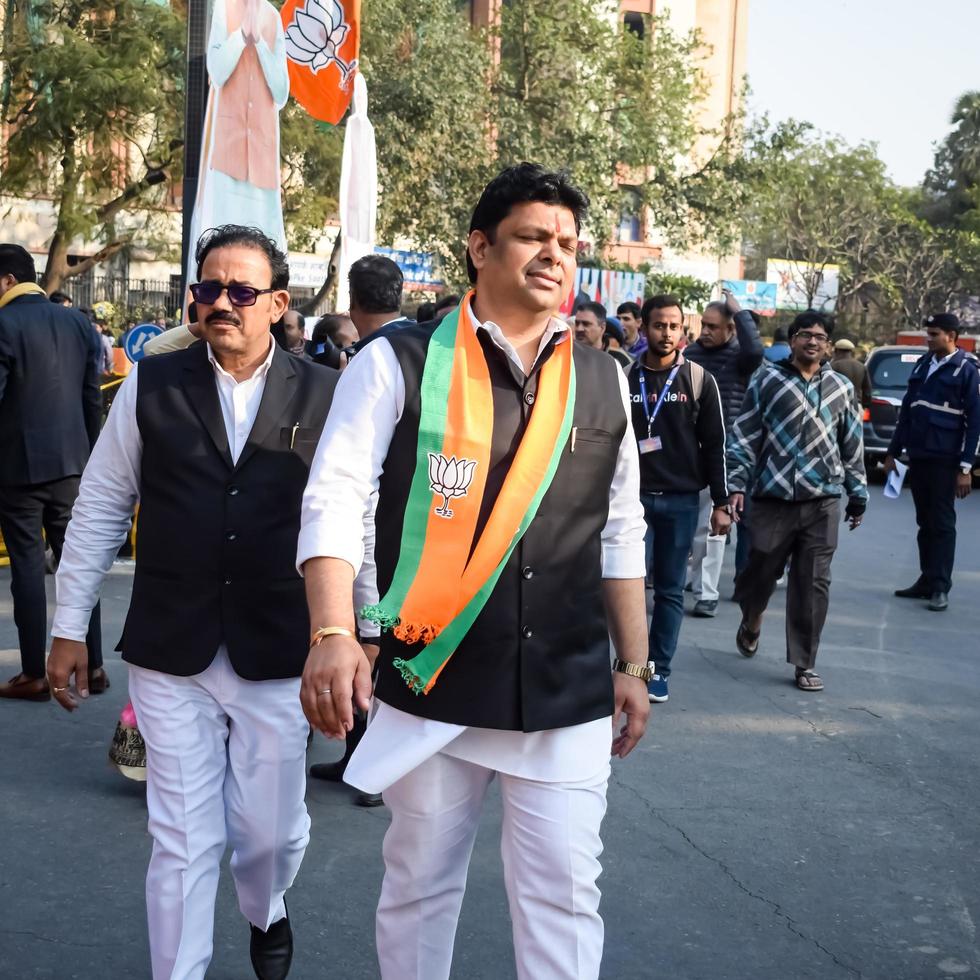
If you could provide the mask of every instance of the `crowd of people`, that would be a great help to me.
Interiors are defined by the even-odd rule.
[[[152,852],[145,886],[153,980],[201,980],[212,957],[215,891],[226,847],[257,977],[280,980],[289,973],[294,943],[285,897],[309,843],[305,759],[312,730],[346,743],[339,762],[311,767],[310,776],[354,785],[363,804],[390,808],[376,935],[379,967],[385,980],[448,978],[467,869],[488,785],[497,779],[503,800],[502,853],[520,978],[597,978],[604,940],[597,879],[611,757],[626,758],[643,737],[652,702],[666,702],[690,585],[696,616],[717,616],[726,539],[736,530],[733,649],[754,657],[777,581],[787,574],[786,656],[801,692],[824,688],[814,668],[829,599],[830,569],[842,521],[858,529],[868,504],[857,375],[843,346],[831,357],[832,321],[810,310],[788,325],[780,357],[763,348],[755,318],[728,294],[702,311],[700,336],[688,338],[686,310],[669,294],[619,306],[614,317],[595,301],[579,302],[570,323],[557,314],[572,285],[586,198],[564,175],[525,163],[499,173],[475,204],[466,249],[471,289],[404,318],[399,267],[383,256],[362,257],[350,270],[350,311],[308,324],[288,306],[289,263],[274,241],[246,224],[210,229],[198,241],[190,323],[157,337],[120,387],[101,432],[98,382],[103,346],[88,317],[43,295],[29,253],[15,245],[0,245],[0,525],[7,545],[23,670],[0,688],[0,699],[56,702],[71,712],[110,685],[101,657],[100,588],[140,505],[131,600],[120,644],[131,696],[113,747],[128,769],[145,771]],[[886,467],[907,456],[920,527],[920,579],[905,594],[942,608],[951,584],[956,496],[966,495],[980,437],[980,382],[975,365],[955,348],[959,322],[943,313],[928,321],[929,350],[915,368]],[[45,662],[44,536],[57,557],[57,605]]]

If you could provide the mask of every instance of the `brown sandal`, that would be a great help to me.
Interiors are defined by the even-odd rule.
[[[817,692],[824,690],[824,685],[820,677],[812,670],[807,669],[803,670],[798,669],[796,673],[795,682],[798,689],[809,692]]]

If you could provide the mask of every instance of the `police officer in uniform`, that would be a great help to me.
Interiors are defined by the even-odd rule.
[[[885,464],[886,472],[895,471],[895,458],[904,451],[909,459],[909,478],[917,517],[920,576],[912,586],[895,591],[897,597],[927,599],[930,611],[944,611],[948,606],[956,538],[955,499],[962,499],[970,493],[973,466],[980,446],[980,376],[974,362],[956,347],[961,324],[954,314],[945,312],[925,318],[929,351],[919,360],[911,374]]]

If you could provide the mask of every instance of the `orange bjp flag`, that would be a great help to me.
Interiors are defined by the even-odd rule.
[[[335,125],[341,121],[350,103],[353,91],[353,79],[357,69],[360,33],[360,0],[287,0],[280,9],[285,35],[287,62],[291,94],[310,115],[319,120]]]

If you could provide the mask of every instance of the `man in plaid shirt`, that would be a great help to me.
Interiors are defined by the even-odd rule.
[[[753,498],[753,540],[747,564],[737,579],[735,597],[743,613],[735,644],[742,656],[753,657],[758,648],[763,614],[788,560],[790,564],[786,622],[787,661],[795,667],[795,684],[803,691],[822,691],[823,682],[813,669],[829,602],[830,565],[837,546],[842,492],[848,496],[844,519],[853,530],[860,526],[869,496],[864,466],[862,429],[850,382],[821,361],[829,354],[830,323],[823,314],[811,310],[796,317],[789,329],[790,359],[764,364],[754,376],[727,442],[728,481],[735,521],[742,510],[746,493]]]

